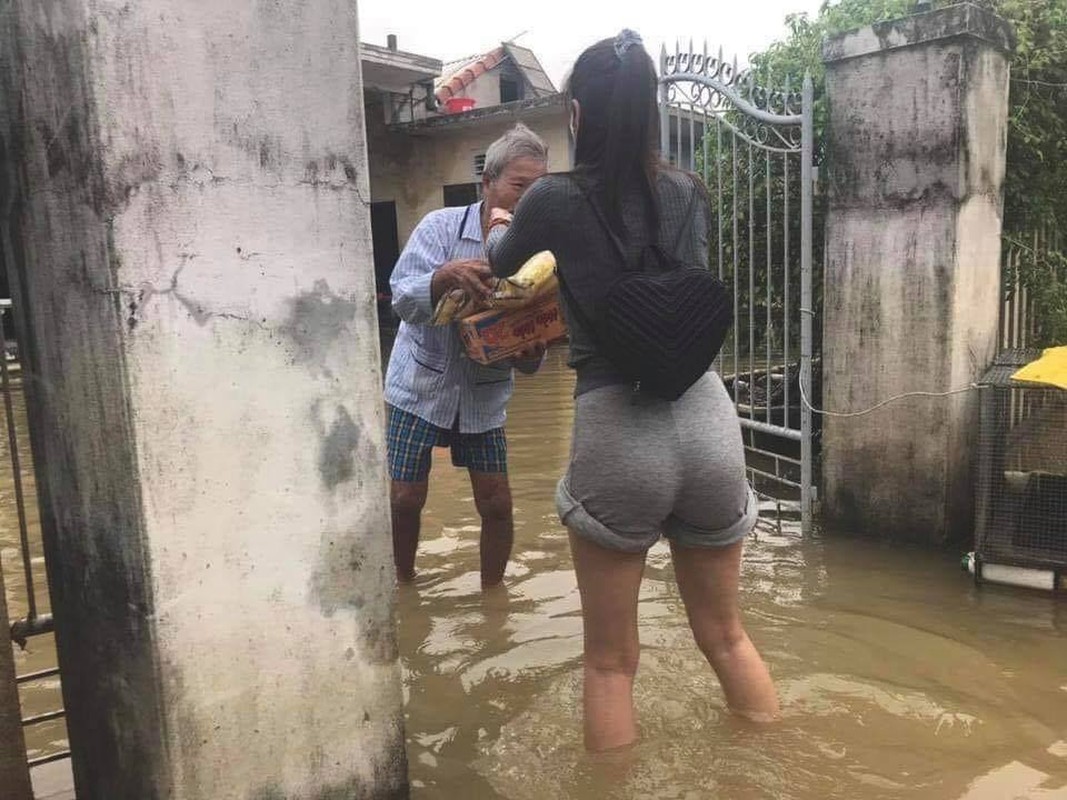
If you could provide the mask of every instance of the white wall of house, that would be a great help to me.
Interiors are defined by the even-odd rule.
[[[487,108],[501,104],[500,81],[502,75],[508,76],[521,81],[521,76],[513,69],[509,69],[509,61],[498,65],[480,76],[459,93],[459,96],[475,99],[475,108]]]
[[[402,247],[420,219],[428,213],[443,206],[443,186],[475,182],[474,157],[484,153],[490,144],[520,119],[545,140],[549,148],[549,171],[567,171],[571,168],[568,138],[568,118],[561,103],[559,109],[537,109],[536,115],[506,114],[472,123],[469,127],[441,128],[414,133],[391,131],[368,116],[368,145],[370,156],[371,198],[373,202],[396,201],[399,239]]]

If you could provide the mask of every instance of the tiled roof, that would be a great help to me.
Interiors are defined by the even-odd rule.
[[[439,103],[443,103],[450,98],[458,95],[477,78],[500,64],[506,57],[505,47],[501,46],[488,53],[464,62],[459,62],[459,67],[450,73],[446,71],[436,86],[436,98]]]

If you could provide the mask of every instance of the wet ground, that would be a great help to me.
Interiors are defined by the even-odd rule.
[[[642,739],[625,760],[591,759],[581,749],[579,703],[581,628],[578,597],[566,541],[550,499],[569,447],[573,380],[557,348],[541,375],[519,378],[508,425],[517,546],[504,591],[482,594],[478,573],[478,523],[467,478],[441,450],[434,467],[418,563],[421,579],[399,595],[398,617],[407,710],[408,751],[415,798],[660,798],[797,798],[934,798],[1067,800],[1067,605],[1048,596],[986,586],[978,590],[959,568],[959,554],[931,552],[844,536],[801,538],[797,523],[762,524],[748,541],[742,590],[748,628],[770,664],[783,701],[782,722],[761,729],[742,724],[726,713],[720,689],[689,636],[666,548],[659,544],[650,552],[640,604],[642,659],[637,687]],[[9,462],[0,463],[0,545],[12,614],[25,611]],[[41,713],[58,706],[57,680],[47,679],[22,688],[26,714]],[[30,754],[45,755],[66,745],[61,720],[28,730]],[[54,664],[52,638],[42,637],[16,658],[20,674]],[[45,572],[36,541],[33,568],[41,586]]]

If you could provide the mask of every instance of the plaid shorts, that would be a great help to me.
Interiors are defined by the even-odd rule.
[[[413,414],[388,405],[387,445],[390,475],[393,480],[405,482],[422,482],[428,479],[434,447],[450,447],[453,465],[477,472],[507,473],[507,449],[504,428],[496,428],[483,433],[465,434],[437,427]]]

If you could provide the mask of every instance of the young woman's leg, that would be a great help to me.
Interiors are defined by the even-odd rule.
[[[744,629],[738,604],[738,587],[743,542],[721,548],[682,547],[671,542],[676,577],[695,640],[720,680],[729,706],[735,713],[757,721],[769,721],[777,715],[779,708],[777,694],[766,666]]]
[[[639,658],[637,618],[637,602],[645,561],[645,553],[626,553],[607,549],[584,539],[572,531],[569,536],[581,599],[584,633],[584,677],[583,696],[585,745],[589,750],[601,751],[628,745],[637,737],[632,691]]]

